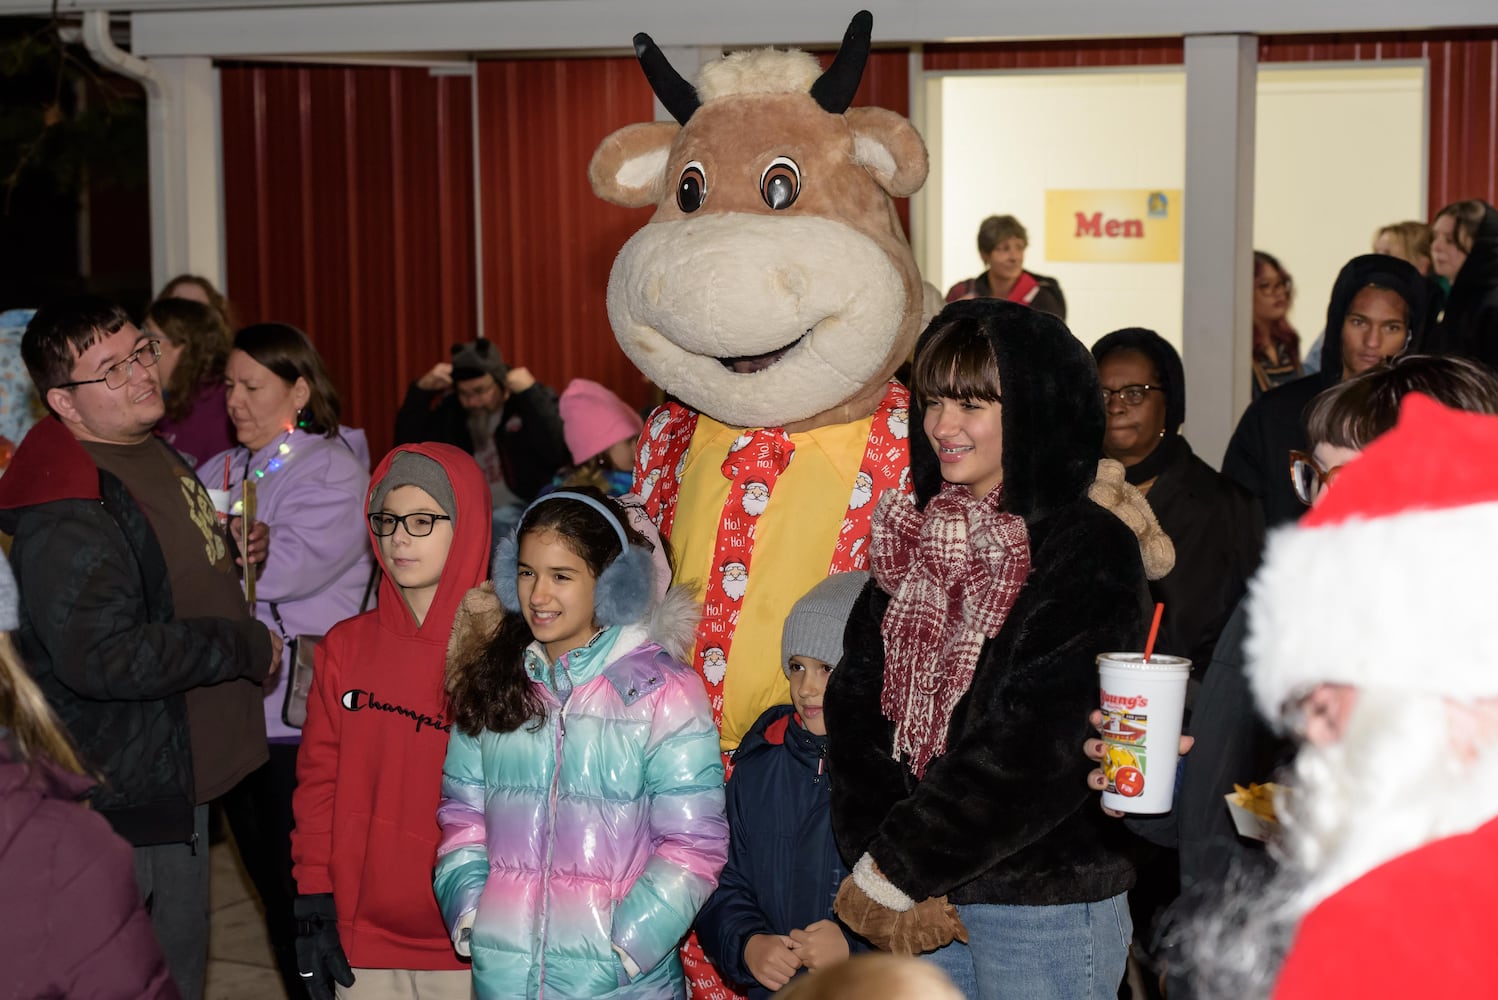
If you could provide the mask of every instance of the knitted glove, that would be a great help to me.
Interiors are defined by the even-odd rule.
[[[346,988],[353,986],[355,980],[339,940],[333,896],[329,894],[298,895],[293,902],[296,927],[295,948],[299,973],[312,1000],[334,1000],[333,982]]]
[[[955,940],[967,942],[968,934],[955,909],[944,897],[932,897],[917,903],[878,873],[870,856],[865,854],[842,884],[834,903],[834,910],[843,923],[881,950],[904,955],[913,955],[935,950]]]

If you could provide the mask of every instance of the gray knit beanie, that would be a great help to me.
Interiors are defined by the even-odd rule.
[[[508,369],[497,346],[485,337],[471,342],[453,345],[451,349],[452,378],[455,382],[469,380],[490,373],[499,385],[503,386]]]
[[[793,656],[811,657],[834,666],[842,659],[844,631],[852,606],[869,578],[868,571],[835,573],[821,581],[796,602],[785,621],[782,636],[782,668],[789,677],[788,661]]]
[[[18,590],[8,559],[0,552],[0,631],[9,632],[17,631],[19,625]]]
[[[439,462],[425,455],[409,451],[399,451],[391,461],[388,471],[371,493],[368,513],[381,512],[385,500],[389,493],[397,487],[409,485],[419,487],[433,498],[445,514],[456,519],[456,506],[452,486],[445,471]]]

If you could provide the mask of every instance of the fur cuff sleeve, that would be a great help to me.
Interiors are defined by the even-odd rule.
[[[856,885],[875,902],[893,911],[904,912],[914,908],[915,901],[878,872],[870,854],[865,853],[854,866],[851,873]]]

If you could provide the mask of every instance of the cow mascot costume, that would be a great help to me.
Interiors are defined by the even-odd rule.
[[[772,49],[737,52],[702,66],[695,88],[681,77],[647,35],[636,35],[635,50],[658,98],[677,121],[629,125],[604,139],[589,168],[597,196],[624,207],[657,206],[651,220],[624,245],[613,268],[606,297],[611,323],[625,355],[672,398],[651,415],[639,446],[634,490],[674,550],[677,580],[693,583],[705,606],[692,662],[706,684],[725,753],[734,750],[764,709],[790,701],[779,657],[781,626],[794,601],[829,573],[867,568],[871,515],[883,490],[908,488],[909,392],[892,379],[940,298],[925,287],[891,200],[919,190],[929,168],[924,143],[908,120],[885,109],[850,106],[868,56],[872,18],[865,10],[854,17],[835,60],[825,73],[810,53]],[[695,997],[727,996],[696,950],[684,954]]]

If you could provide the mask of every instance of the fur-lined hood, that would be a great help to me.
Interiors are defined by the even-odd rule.
[[[979,323],[995,349],[1002,397],[1003,483],[1005,509],[1033,524],[1087,496],[1123,520],[1136,535],[1149,579],[1161,579],[1174,566],[1174,551],[1142,494],[1123,480],[1122,466],[1103,458],[1102,444],[1107,421],[1096,364],[1091,354],[1058,318],[1022,305],[992,298],[956,301],[941,311],[924,331],[915,349],[918,356],[935,330],[956,321]],[[917,505],[922,507],[943,485],[938,457],[924,433],[910,434],[911,470]],[[911,408],[920,413],[924,406],[917,398]]]
[[[491,582],[467,591],[456,613],[446,657],[447,685],[450,691],[454,672],[464,664],[473,662],[493,639],[505,614]],[[695,631],[702,610],[688,586],[673,586],[654,605],[643,623],[649,637],[675,659],[683,662],[695,639]]]

